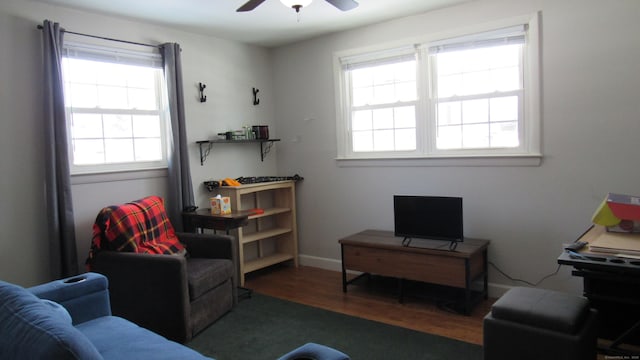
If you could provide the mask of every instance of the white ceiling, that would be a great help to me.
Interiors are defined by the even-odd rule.
[[[247,0],[109,0],[105,1],[71,0],[38,0],[51,4],[136,19],[184,29],[190,31],[247,43],[271,47],[290,43],[324,34],[438,9],[473,0],[357,0],[360,6],[344,13],[323,0],[314,0],[311,4],[300,11],[299,18],[293,9],[285,7],[279,0],[267,0],[251,12],[239,13],[235,11]]]

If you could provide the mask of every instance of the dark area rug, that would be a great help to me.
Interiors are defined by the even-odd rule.
[[[482,350],[480,346],[443,337],[419,332],[337,313],[254,293],[252,297],[242,301],[229,313],[198,335],[187,345],[205,355],[220,360],[272,360],[307,342],[315,342],[333,347],[346,353],[354,360],[392,359],[397,360],[407,359],[444,360],[482,360]]]

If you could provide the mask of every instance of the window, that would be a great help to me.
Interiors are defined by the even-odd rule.
[[[522,107],[524,69],[523,64],[524,36],[524,26],[443,41],[440,45],[431,45],[428,50],[431,65],[432,97],[435,124],[436,150],[457,149],[511,149],[520,147],[522,133],[519,131],[522,117],[521,111]]]
[[[146,169],[166,167],[166,93],[164,89],[164,79],[160,56],[155,54],[106,49],[76,44],[65,45],[65,52],[63,58],[63,74],[65,85],[65,100],[69,141],[71,170],[73,174]]]
[[[415,116],[417,104],[416,77],[416,69],[417,63],[414,53],[402,56],[397,56],[381,59],[372,63],[361,63],[351,66],[347,65],[349,80],[351,85],[350,102],[350,113],[352,121],[351,134],[352,148],[354,152],[405,151],[412,151],[416,149],[416,121]]]
[[[537,71],[537,22],[533,18],[527,22],[494,28],[436,41],[430,41],[396,49],[336,56],[338,91],[338,159],[469,157],[539,156],[539,123]]]

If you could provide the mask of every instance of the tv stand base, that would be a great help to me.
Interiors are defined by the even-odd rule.
[[[448,251],[438,250],[438,246],[426,247],[404,246],[402,238],[395,237],[391,231],[366,230],[340,240],[342,257],[342,270],[343,292],[347,293],[347,285],[356,281],[369,274],[373,274],[400,279],[398,283],[399,301],[403,302],[405,291],[405,281],[413,281],[431,284],[452,295],[464,314],[469,315],[476,303],[488,297],[487,256],[489,240],[467,239],[454,251]],[[360,271],[364,273],[347,282],[346,270]]]

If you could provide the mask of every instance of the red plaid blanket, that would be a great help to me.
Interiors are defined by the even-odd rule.
[[[184,250],[184,246],[178,241],[173,227],[166,214],[162,198],[155,196],[150,196],[139,200],[120,205],[106,207],[101,210],[97,216],[93,228],[93,236],[87,264],[90,268],[93,257],[101,250],[119,251],[156,254],[175,254]]]

